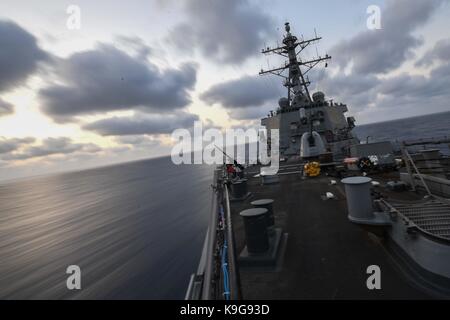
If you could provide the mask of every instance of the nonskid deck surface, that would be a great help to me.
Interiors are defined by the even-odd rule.
[[[256,199],[270,198],[275,200],[274,207],[276,226],[283,228],[283,232],[288,233],[282,265],[276,270],[239,268],[244,299],[420,299],[429,298],[426,294],[418,290],[400,270],[381,244],[379,239],[348,221],[344,188],[342,184],[330,185],[331,178],[325,176],[305,179],[296,173],[289,175],[280,175],[280,184],[270,185],[261,185],[260,179],[248,175],[248,186],[252,196],[244,201],[232,203],[232,214],[237,253],[241,252],[245,245],[245,236],[242,218],[238,215],[240,211],[251,207],[250,202]],[[367,269],[370,265],[378,265],[381,270],[381,290],[368,290],[366,283],[368,278]],[[338,198],[335,200],[323,200],[325,192],[331,192]],[[401,193],[400,198],[406,196]]]

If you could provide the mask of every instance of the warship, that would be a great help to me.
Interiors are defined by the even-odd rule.
[[[347,105],[327,100],[324,93],[318,91],[310,96],[308,73],[314,67],[331,59],[329,55],[308,60],[302,59],[302,51],[322,38],[316,36],[308,40],[298,38],[291,33],[290,26],[287,22],[281,47],[262,49],[263,54],[279,54],[288,60],[279,69],[261,70],[260,75],[271,74],[283,77],[288,96],[279,99],[279,107],[260,121],[266,129],[279,129],[279,153],[283,161],[277,174],[261,174],[261,164],[245,165],[245,171],[231,176],[224,165],[215,168],[212,189],[211,217],[197,271],[191,276],[186,293],[187,300],[294,299],[438,299],[450,297],[450,159],[439,151],[439,145],[450,143],[449,137],[405,141],[395,146],[391,141],[368,142],[362,144],[353,132],[356,122],[354,118],[344,116],[348,111]]]

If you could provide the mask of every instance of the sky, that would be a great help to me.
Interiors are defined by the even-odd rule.
[[[194,121],[201,120],[205,128],[215,127],[220,129],[255,126],[271,110],[277,109],[277,100],[286,94],[280,78],[257,76],[261,68],[275,67],[283,63],[279,58],[261,55],[262,47],[275,46],[282,38],[285,22],[289,21],[294,34],[307,38],[314,36],[315,30],[324,39],[305,53],[304,59],[327,53],[333,56],[328,68],[320,66],[310,73],[311,91],[325,91],[326,98],[348,104],[349,112],[361,124],[434,113],[450,110],[450,19],[450,0],[315,0],[130,0],[126,1],[48,0],[41,1],[1,0],[0,5],[0,181],[48,173],[75,170],[165,155],[169,154],[174,141],[169,136],[177,128],[192,128]],[[379,5],[381,29],[369,30],[367,26],[369,5]],[[79,16],[73,11],[71,5],[79,9]]]

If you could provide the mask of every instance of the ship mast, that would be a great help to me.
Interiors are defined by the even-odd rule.
[[[264,75],[269,73],[285,78],[284,86],[288,88],[288,97],[289,105],[291,105],[291,95],[304,97],[307,102],[312,102],[308,87],[310,83],[308,79],[305,79],[306,74],[319,63],[330,59],[332,58],[328,54],[324,57],[320,56],[312,60],[306,61],[302,61],[299,55],[303,50],[311,44],[322,39],[321,37],[317,37],[307,40],[298,41],[297,37],[291,34],[288,21],[285,25],[286,34],[283,40],[283,45],[275,48],[267,48],[262,50],[262,54],[270,54],[274,53],[289,59],[283,66],[269,70],[261,70],[259,74]],[[288,75],[284,75],[284,71],[288,69],[289,70]],[[301,66],[306,67],[305,71],[301,70]]]

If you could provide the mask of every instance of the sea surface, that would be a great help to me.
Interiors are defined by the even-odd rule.
[[[183,299],[191,273],[195,272],[199,260],[208,222],[211,204],[212,167],[206,166],[174,166],[168,157],[154,159],[83,171],[48,176],[0,184],[0,299]],[[356,131],[361,140],[371,135],[370,141],[416,139],[437,136],[450,136],[450,112],[440,114],[373,124],[357,127]],[[70,265],[78,265],[81,269],[81,291],[69,291],[66,287],[66,268]]]
[[[358,126],[354,130],[363,144],[368,138],[368,142],[384,141],[388,140],[392,141],[394,147],[398,147],[400,142],[406,140],[415,140],[436,137],[445,137],[450,138],[450,112],[434,114],[410,118],[377,123]],[[433,148],[439,149],[445,154],[450,154],[449,144],[435,145]]]
[[[212,168],[207,166],[175,166],[169,158],[160,158],[79,172],[61,174],[0,185],[0,299],[183,299],[191,273],[195,272],[200,257],[207,226],[211,203]],[[69,291],[66,287],[66,268],[70,265],[78,265],[81,270],[81,290]]]

